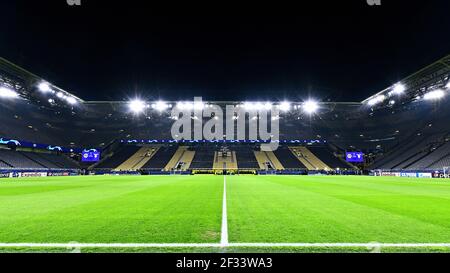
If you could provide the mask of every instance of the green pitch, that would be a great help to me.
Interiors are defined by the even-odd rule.
[[[218,244],[221,240],[224,176],[99,176],[95,177],[72,177],[0,180],[0,243],[116,243],[157,243]],[[327,176],[227,176],[227,219],[229,243],[450,243],[450,183],[444,180],[398,178]],[[329,249],[284,247],[280,248],[251,248],[230,246],[226,251],[334,251]],[[169,248],[143,249],[97,249],[97,251],[177,251]],[[180,248],[178,251],[224,251],[221,247],[205,247],[203,248]],[[14,249],[4,247],[0,251],[33,251],[28,248]],[[364,249],[352,249],[356,251],[368,251]],[[444,248],[435,251],[449,251]]]

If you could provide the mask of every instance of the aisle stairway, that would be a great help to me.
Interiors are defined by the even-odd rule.
[[[117,171],[133,171],[141,169],[153,156],[158,151],[159,147],[157,146],[143,146],[134,154],[130,157],[124,162],[115,169]]]
[[[281,163],[273,152],[257,151],[255,151],[255,156],[257,159],[260,169],[264,170],[268,169],[267,163],[268,164],[270,165],[272,169],[279,170],[283,170],[285,169]]]
[[[180,146],[172,158],[169,162],[164,169],[167,171],[175,170],[176,169],[184,171],[188,169],[189,169],[190,166],[193,160],[195,155],[195,151],[189,151],[187,146]]]
[[[230,151],[225,153],[221,152],[215,152],[213,169],[216,170],[237,170],[238,168],[236,156],[236,154],[234,151]]]
[[[290,147],[290,149],[297,158],[301,161],[303,165],[305,165],[308,170],[330,170],[331,168],[324,163],[317,157],[308,149],[305,147],[298,146],[300,147]]]

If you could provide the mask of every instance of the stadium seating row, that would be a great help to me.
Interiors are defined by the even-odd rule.
[[[392,152],[387,154],[383,157],[382,157],[371,166],[372,169],[393,170],[438,170],[449,166],[450,158],[450,140],[447,133],[438,133],[440,134],[422,135],[416,137],[416,138],[400,143],[398,149],[392,149]]]
[[[40,153],[17,151],[8,150],[4,149],[0,149],[0,168],[3,169],[70,169],[78,169],[80,168],[79,164],[75,161],[69,158],[64,155],[50,154],[46,153]]]
[[[235,169],[246,170],[277,170],[294,169],[317,170],[350,169],[353,167],[341,160],[326,147],[288,147],[282,146],[277,150],[273,152],[259,151],[254,147],[247,145],[238,145],[231,147],[191,146],[178,146],[174,145],[166,147],[142,146],[122,146],[118,150],[95,167],[95,169],[113,169],[117,171],[150,170],[164,170],[168,171],[175,170],[183,171],[188,170],[195,170],[214,169],[219,170],[226,169],[231,170]],[[144,159],[146,158],[145,164],[136,165]]]

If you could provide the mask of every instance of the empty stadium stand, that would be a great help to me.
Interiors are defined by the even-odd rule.
[[[94,167],[97,169],[115,169],[119,166],[138,151],[141,147],[135,146],[130,146],[126,145],[128,146],[123,146],[116,152],[110,157],[106,158],[99,163],[99,164]]]
[[[0,168],[4,168],[27,169],[78,169],[80,166],[74,161],[63,155],[52,154],[46,153],[38,153],[8,150],[0,149]]]
[[[421,159],[408,167],[407,169],[412,170],[421,170],[432,169],[431,166],[448,156],[450,152],[450,142],[447,142],[442,144],[437,147],[432,147],[432,151],[428,152],[426,156],[425,156]],[[441,166],[444,167],[446,166]]]
[[[144,146],[139,149],[139,150],[120,165],[115,169],[119,171],[122,170],[128,170],[132,171],[139,170],[153,157],[158,150],[160,146]]]
[[[235,150],[237,163],[239,169],[259,169],[260,167],[257,161],[254,153],[252,148],[248,146],[240,146],[242,147],[235,146],[237,147],[233,147],[234,152]]]
[[[322,146],[311,146],[307,148],[323,162],[332,169],[333,169],[341,168],[339,169],[353,168],[345,162],[336,157],[332,151],[326,147]]]
[[[217,152],[215,152],[214,159],[213,169],[216,170],[237,170],[238,168],[236,154],[234,151],[230,151],[226,149]]]
[[[270,170],[268,169],[275,170],[284,170],[283,166],[273,152],[267,151],[255,151],[254,153],[259,165],[260,169],[265,170]]]
[[[167,147],[162,147],[158,149],[158,150],[154,156],[150,158],[148,162],[146,162],[142,169],[151,169],[160,170],[165,169],[169,162],[174,156],[178,148],[177,146],[171,146]]]
[[[306,169],[306,167],[292,152],[289,148],[285,146],[282,146],[277,149],[274,153],[279,160],[282,165],[285,169]]]
[[[441,134],[424,135],[420,135],[413,139],[404,141],[399,147],[394,149],[389,153],[374,163],[371,167],[373,169],[387,169],[385,170],[394,169],[408,169],[410,170],[420,168],[427,163],[421,164],[420,162],[423,158],[427,156],[435,146],[443,143],[443,140],[446,134],[440,133]],[[434,162],[432,162],[428,165],[430,165]]]
[[[213,167],[214,159],[215,155],[215,151],[213,148],[209,147],[196,147],[192,149],[195,151],[195,155],[190,165],[190,169],[212,169]]]

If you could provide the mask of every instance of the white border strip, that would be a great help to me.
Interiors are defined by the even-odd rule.
[[[227,202],[226,183],[226,175],[224,175],[224,183],[223,198],[222,217],[221,236],[221,241],[220,243],[221,247],[225,247],[229,244],[228,237],[228,229],[227,210]]]
[[[383,248],[428,248],[432,247],[445,248],[450,248],[450,243],[229,243],[225,245],[221,243],[0,243],[0,248],[205,248],[242,247],[251,247],[274,248],[286,247],[299,248],[311,248],[315,247],[332,248],[350,248],[354,247],[359,248],[374,248],[378,247]]]

